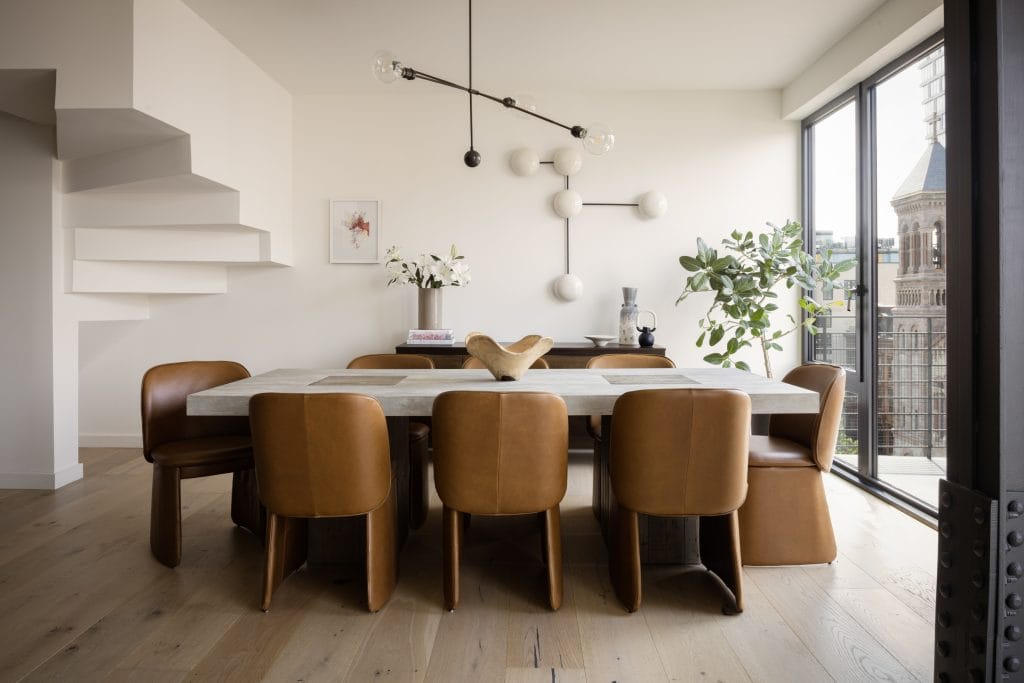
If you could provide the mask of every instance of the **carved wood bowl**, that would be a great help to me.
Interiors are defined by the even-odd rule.
[[[465,342],[467,352],[482,362],[495,378],[500,381],[518,381],[532,364],[551,349],[553,342],[551,338],[538,335],[529,335],[505,348],[488,336],[475,332],[467,335]]]

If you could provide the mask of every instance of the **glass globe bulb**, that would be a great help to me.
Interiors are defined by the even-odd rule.
[[[615,142],[615,135],[608,126],[600,123],[593,123],[585,127],[586,133],[582,140],[583,147],[591,154],[599,156],[605,154],[613,149]]]
[[[516,93],[511,96],[517,107],[534,113],[537,111],[538,103],[537,97],[529,93]],[[534,118],[525,113],[517,110],[514,110],[516,116],[525,119],[531,119]]]
[[[375,78],[379,81],[386,84],[394,82],[401,74],[402,66],[393,53],[385,50],[380,50],[374,54],[371,70]]]

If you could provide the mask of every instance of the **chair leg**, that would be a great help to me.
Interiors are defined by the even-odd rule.
[[[563,600],[563,582],[562,551],[560,527],[560,509],[558,505],[544,512],[544,531],[543,535],[545,542],[545,557],[547,568],[549,595],[549,602],[552,610],[558,610]]]
[[[369,612],[377,612],[386,604],[394,589],[397,581],[397,499],[395,489],[393,486],[389,498],[379,507],[366,514],[366,564],[367,604]]]
[[[180,564],[181,556],[180,469],[171,467],[163,467],[154,463],[152,485],[150,542],[152,554],[163,564],[172,568]]]
[[[424,523],[428,514],[429,502],[428,438],[420,438],[415,440],[410,440],[409,447],[410,470],[409,475],[409,526],[413,529],[419,529]]]
[[[260,609],[268,612],[273,592],[284,580],[304,563],[307,552],[307,520],[300,518],[288,518],[268,511],[267,521],[263,583],[263,594]]]
[[[641,569],[639,539],[639,522],[638,513],[617,504],[612,513],[611,547],[609,566],[612,584],[618,597],[629,612],[634,612],[639,608],[641,601]]]
[[[231,518],[236,525],[247,530],[258,538],[265,541],[267,520],[266,509],[259,499],[254,468],[233,472],[231,507]]]
[[[701,517],[699,523],[699,537],[701,560],[707,569],[718,577],[729,593],[730,600],[721,608],[724,614],[737,614],[743,612],[743,582],[738,513],[734,511],[725,515]]]
[[[445,608],[452,611],[457,607],[460,595],[459,570],[463,530],[462,513],[444,505],[443,510],[443,571]]]

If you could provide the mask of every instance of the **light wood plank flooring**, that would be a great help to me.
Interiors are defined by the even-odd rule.
[[[402,555],[399,586],[386,608],[374,616],[362,611],[363,587],[356,571],[303,570],[282,584],[267,615],[258,610],[262,553],[258,541],[229,522],[230,475],[183,482],[184,556],[180,568],[168,570],[150,557],[148,543],[150,470],[136,449],[82,449],[86,479],[54,492],[0,491],[0,680],[89,680],[460,681],[809,681],[931,681],[936,533],[832,476],[826,479],[841,555],[834,565],[746,569],[746,612],[723,617],[716,587],[700,573],[683,573],[672,567],[645,567],[642,610],[630,616],[620,607],[609,584],[604,549],[589,507],[590,471],[586,458],[573,458],[568,495],[562,505],[566,580],[564,604],[558,613],[546,609],[538,527],[528,518],[473,518],[463,561],[462,605],[454,614],[442,610],[439,503],[435,500],[427,526],[411,535]]]

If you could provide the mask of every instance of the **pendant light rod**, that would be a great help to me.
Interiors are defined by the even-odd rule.
[[[420,79],[437,84],[442,85],[481,97],[539,119],[569,131],[574,137],[581,138],[585,137],[587,133],[586,128],[576,125],[570,126],[518,106],[514,98],[508,97],[502,98],[423,72],[417,70],[410,67],[402,67],[402,77],[408,80]]]
[[[469,90],[468,94],[469,114],[470,152],[474,152],[473,119],[473,97],[472,93],[473,85],[473,71],[472,48],[473,44],[472,37],[472,0],[468,0],[468,82]]]
[[[372,70],[373,76],[383,83],[391,83],[399,77],[409,81],[418,79],[459,90],[468,94],[469,126],[470,148],[464,155],[463,160],[468,167],[478,167],[481,162],[481,155],[474,149],[474,120],[473,97],[478,96],[492,101],[568,131],[574,137],[581,140],[583,148],[590,153],[600,156],[610,151],[615,143],[615,135],[608,127],[600,123],[592,123],[585,126],[565,124],[520,106],[514,97],[499,97],[477,90],[473,84],[473,27],[472,0],[467,0],[468,8],[468,85],[464,85],[405,66],[388,51],[381,50],[374,55]]]

